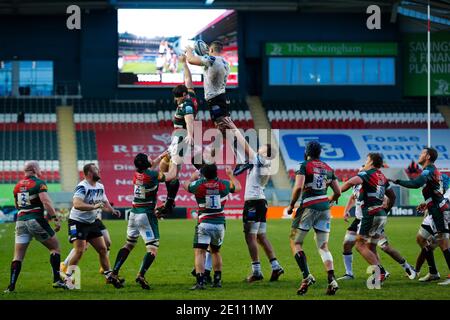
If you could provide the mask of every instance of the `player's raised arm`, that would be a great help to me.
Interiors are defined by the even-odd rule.
[[[179,58],[179,62],[182,63],[184,72],[184,83],[188,90],[192,90],[193,92],[193,87],[192,76],[189,68],[187,62],[186,55],[181,55]]]
[[[205,66],[205,62],[201,57],[194,55],[192,47],[187,47],[186,50],[186,59],[189,64],[200,66]]]
[[[362,178],[357,175],[345,182],[341,187],[341,193],[343,193],[350,189],[352,187],[356,185],[362,184],[363,182]]]
[[[168,151],[164,151],[163,153],[158,156],[158,157],[153,160],[149,158],[149,162],[151,163],[151,170],[155,170],[160,164],[162,160],[163,159],[168,155],[169,155]]]
[[[232,193],[237,193],[241,191],[242,189],[242,187],[238,179],[234,176],[233,171],[231,168],[232,167],[226,167],[226,173],[227,175],[230,179],[230,189],[235,191],[231,192]]]
[[[199,179],[200,175],[199,171],[194,171],[196,172],[193,172],[189,180],[184,181],[182,185],[184,190],[189,191],[187,192],[193,193],[193,189],[194,183],[195,182]]]
[[[417,189],[423,186],[426,182],[426,177],[423,172],[420,176],[413,180],[401,180],[399,179],[391,181],[394,183],[404,187],[413,189]]]

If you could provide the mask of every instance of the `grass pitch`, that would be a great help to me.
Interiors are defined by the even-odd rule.
[[[434,283],[420,283],[416,280],[412,281],[406,278],[402,268],[388,256],[381,252],[383,264],[391,274],[381,290],[368,290],[365,285],[367,264],[354,249],[354,267],[356,279],[352,281],[340,281],[340,289],[334,297],[325,296],[327,283],[325,270],[315,246],[312,232],[306,239],[305,250],[310,268],[317,281],[310,289],[306,296],[297,296],[296,292],[300,279],[300,272],[290,250],[288,238],[290,227],[290,220],[268,220],[268,236],[274,247],[277,257],[285,270],[279,281],[272,283],[268,281],[270,277],[270,265],[265,255],[260,256],[265,280],[247,285],[243,280],[251,272],[250,261],[242,230],[242,222],[238,220],[227,220],[226,235],[222,251],[224,264],[223,271],[223,288],[192,292],[188,289],[193,285],[194,279],[190,274],[193,264],[192,240],[196,221],[190,220],[165,220],[160,222],[161,241],[159,255],[146,275],[153,289],[146,292],[135,284],[134,279],[144,254],[144,246],[141,240],[122,268],[121,275],[126,279],[125,288],[118,290],[105,283],[104,277],[98,273],[99,265],[95,251],[91,248],[85,253],[80,264],[81,270],[81,290],[67,291],[57,291],[50,286],[52,278],[48,250],[34,240],[31,244],[24,262],[15,293],[6,295],[0,293],[0,299],[131,299],[237,299],[241,300],[264,299],[301,299],[450,299],[450,286],[442,287]],[[422,218],[389,218],[386,231],[392,245],[402,253],[413,265],[419,250],[414,239]],[[1,224],[0,229],[0,289],[5,289],[8,283],[10,262],[13,254],[14,238],[14,224]],[[330,246],[335,262],[336,276],[341,276],[344,272],[342,257],[342,242],[347,223],[340,219],[334,219],[332,223]],[[111,263],[115,260],[116,255],[126,238],[126,221],[104,221],[112,236]],[[63,258],[69,252],[70,246],[67,240],[67,223],[58,234],[61,245]],[[439,249],[435,254],[438,267],[442,277],[446,277],[448,271],[441,253]],[[426,264],[422,270],[422,276],[428,271]]]

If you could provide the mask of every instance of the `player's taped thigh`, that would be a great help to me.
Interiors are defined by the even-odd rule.
[[[300,229],[297,229],[295,235],[294,239],[294,243],[297,244],[303,245],[304,240],[306,236],[308,233],[308,231]]]
[[[151,240],[145,243],[146,248],[150,250],[151,249],[156,249],[156,251],[159,247],[159,239],[153,239],[155,240]]]
[[[347,231],[344,237],[344,242],[356,242],[356,233],[351,233]]]

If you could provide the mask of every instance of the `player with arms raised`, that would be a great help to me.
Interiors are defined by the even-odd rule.
[[[204,84],[205,98],[209,108],[212,120],[225,138],[227,129],[232,130],[237,139],[238,143],[243,147],[246,154],[250,153],[248,144],[230,117],[228,110],[228,102],[226,96],[226,87],[228,76],[230,72],[230,68],[229,64],[222,55],[223,51],[223,44],[219,41],[213,41],[208,48],[208,54],[205,52],[196,52],[199,54],[194,56],[194,49],[187,46],[186,53],[187,60],[190,64],[204,67]],[[211,161],[207,158],[213,156],[212,146],[208,146],[207,151],[206,160]],[[235,149],[235,153],[240,163],[244,163],[243,155],[239,154]]]
[[[217,173],[217,166],[214,164],[203,165],[201,172],[204,178],[199,178],[199,173],[195,171],[190,180],[183,184],[184,189],[190,193],[194,194],[199,207],[198,223],[195,229],[194,243],[196,278],[196,284],[190,289],[195,290],[200,290],[205,289],[205,278],[204,276],[206,251],[210,246],[213,263],[214,275],[212,286],[218,288],[222,287],[221,277],[222,275],[222,259],[220,253],[220,249],[222,245],[225,233],[225,219],[224,208],[229,193],[236,193],[241,190],[241,186],[239,182],[233,175],[231,168],[226,168],[226,173],[230,180],[223,180],[218,178]]]
[[[134,193],[133,205],[128,221],[127,242],[118,252],[113,271],[114,276],[118,278],[119,271],[129,254],[134,248],[140,235],[145,242],[146,250],[139,272],[135,280],[145,291],[151,288],[145,278],[145,274],[152,264],[156,257],[159,246],[159,235],[158,220],[155,213],[159,183],[170,181],[176,177],[176,167],[172,166],[168,173],[162,173],[151,169],[157,167],[165,154],[161,155],[152,164],[146,154],[141,153],[135,156],[134,163],[136,170],[133,177]]]
[[[156,209],[158,216],[170,215],[175,205],[175,199],[180,185],[178,177],[183,162],[184,150],[193,144],[193,130],[194,122],[198,107],[198,103],[193,86],[192,77],[184,55],[181,55],[178,60],[183,64],[184,72],[184,83],[177,86],[172,90],[174,101],[177,107],[173,117],[174,130],[172,134],[172,142],[168,150],[169,152],[161,162],[160,169],[163,172],[168,172],[170,166],[177,166],[176,178],[170,181],[165,181],[167,192],[167,198],[164,205]]]
[[[311,228],[314,228],[317,248],[327,271],[328,285],[326,295],[334,295],[339,288],[334,273],[333,257],[328,247],[331,217],[330,212],[330,202],[337,201],[341,194],[338,182],[333,170],[327,164],[320,160],[321,146],[319,142],[315,141],[310,141],[306,146],[305,152],[306,160],[301,165],[296,174],[295,186],[292,193],[290,205],[287,209],[288,214],[292,214],[294,207],[301,194],[301,201],[299,210],[303,210],[298,222],[298,229],[296,233],[294,242],[296,251],[295,255],[295,259],[303,275],[303,280],[296,294],[302,295],[306,294],[308,287],[315,283],[315,279],[309,270],[303,246],[304,239]],[[333,191],[333,196],[327,197],[327,190],[330,185]]]

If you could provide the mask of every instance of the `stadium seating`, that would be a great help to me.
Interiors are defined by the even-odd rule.
[[[354,106],[350,103],[347,105],[316,105],[306,104],[302,105],[273,103],[269,102],[265,104],[269,121],[273,129],[388,129],[427,128],[427,117],[426,108],[421,105],[393,104],[367,105]],[[433,129],[448,128],[444,116],[433,107],[431,115],[431,125]]]

